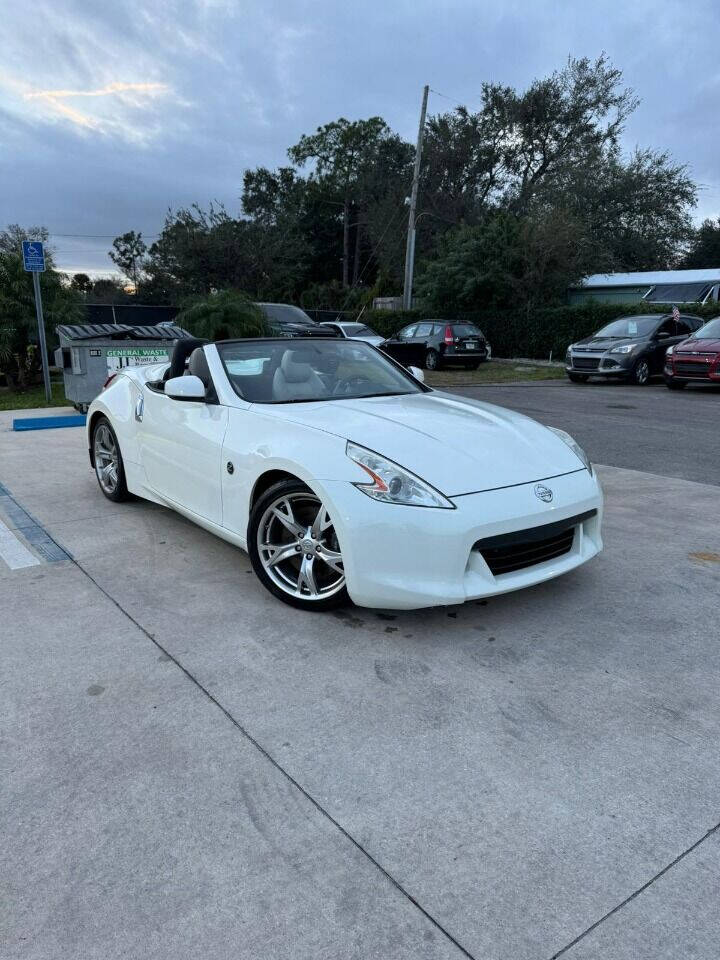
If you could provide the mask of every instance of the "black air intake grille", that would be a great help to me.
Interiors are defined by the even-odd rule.
[[[569,552],[572,547],[576,529],[578,525],[596,514],[596,509],[591,511],[550,524],[480,540],[475,543],[473,550],[480,552],[494,577],[505,574],[556,558]]]

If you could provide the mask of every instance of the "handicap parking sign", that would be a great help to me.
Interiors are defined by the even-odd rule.
[[[45,269],[45,261],[43,241],[22,241],[22,248],[24,267],[25,271],[30,272],[43,272]]]

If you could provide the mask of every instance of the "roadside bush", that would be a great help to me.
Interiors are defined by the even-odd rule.
[[[212,340],[219,340],[237,337],[257,337],[269,335],[269,328],[263,312],[243,293],[233,290],[224,290],[188,302],[179,313],[175,322],[197,337]]]
[[[443,319],[465,320],[477,324],[490,342],[495,357],[527,357],[533,359],[563,359],[568,344],[591,334],[619,316],[649,313],[667,313],[671,308],[667,306],[641,303],[617,304],[592,302],[581,305],[567,305],[554,308],[485,310],[470,313],[444,314]],[[389,337],[406,325],[414,321],[437,316],[439,312],[413,311],[370,311],[363,314],[363,320],[382,336]],[[706,321],[720,314],[720,304],[705,305],[691,304],[682,308],[683,313],[695,315]]]

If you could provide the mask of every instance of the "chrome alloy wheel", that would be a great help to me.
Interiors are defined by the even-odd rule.
[[[648,381],[650,377],[650,369],[646,360],[639,360],[636,365],[634,374],[636,383],[639,385],[645,385]]]
[[[103,423],[96,430],[94,436],[94,457],[96,474],[101,487],[108,494],[114,494],[118,488],[119,476],[119,455],[116,442],[108,426]]]
[[[327,510],[318,498],[310,492],[298,492],[277,497],[264,512],[257,529],[257,549],[264,570],[274,583],[287,594],[305,600],[320,600],[334,595],[344,588],[345,578],[343,563],[336,534]]]

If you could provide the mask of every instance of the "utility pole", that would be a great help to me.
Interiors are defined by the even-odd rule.
[[[414,263],[416,218],[415,214],[417,203],[422,148],[429,90],[429,85],[424,85],[416,150],[409,210],[408,229],[406,249],[404,283],[403,294],[403,309],[412,309],[412,294]]]

